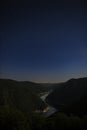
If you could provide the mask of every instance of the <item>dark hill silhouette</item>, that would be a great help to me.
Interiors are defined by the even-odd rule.
[[[61,85],[61,87],[55,89],[47,98],[47,100],[49,103],[50,104],[56,108],[60,111],[63,111],[68,113],[81,114],[87,114],[87,78],[81,78],[77,79],[71,79]]]
[[[38,93],[42,92],[46,90],[46,88],[44,89],[41,85],[31,82],[19,82],[14,80],[4,79],[0,79],[0,106],[6,105],[12,107],[16,108],[23,111],[29,112],[37,109],[41,109],[41,110],[45,108],[46,106],[42,100],[38,97]]]

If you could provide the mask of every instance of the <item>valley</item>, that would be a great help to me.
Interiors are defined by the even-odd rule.
[[[34,129],[43,130],[51,130],[55,129],[55,130],[59,129],[59,130],[68,128],[73,130],[77,128],[81,130],[87,128],[87,82],[87,78],[80,78],[78,79],[71,79],[63,83],[59,84],[55,86],[50,85],[52,86],[47,87],[42,84],[30,82],[24,82],[6,79],[0,79],[0,129],[3,130],[7,130],[7,128],[12,130],[16,129],[23,130],[36,130]]]

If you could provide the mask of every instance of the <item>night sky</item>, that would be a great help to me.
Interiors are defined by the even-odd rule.
[[[27,2],[22,3],[24,2],[19,3],[15,1],[16,2],[3,2],[0,6],[0,62],[0,78],[7,78],[19,80],[25,80],[37,82],[60,82],[65,81],[71,78],[87,77],[87,6],[84,0],[80,1],[80,0],[70,2],[66,0],[65,2],[61,0],[61,2],[44,2],[40,1],[42,2],[37,1]]]

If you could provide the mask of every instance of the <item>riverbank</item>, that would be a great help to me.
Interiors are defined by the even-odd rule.
[[[40,95],[41,100],[45,102],[47,105],[47,106],[43,111],[44,116],[47,117],[51,116],[53,114],[58,111],[57,109],[49,105],[46,101],[47,96],[52,92],[52,90],[47,92],[46,93],[41,96]]]

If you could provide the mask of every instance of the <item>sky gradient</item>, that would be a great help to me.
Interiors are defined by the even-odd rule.
[[[77,0],[77,2],[75,1],[71,2],[67,1],[66,2],[62,1],[60,3],[56,2],[34,2],[17,3],[16,1],[11,3],[2,3],[0,10],[0,18],[1,16],[0,25],[0,78],[8,78],[20,80],[25,80],[37,82],[60,82],[65,81],[71,78],[87,77],[87,6],[85,3],[85,1],[81,1]]]

